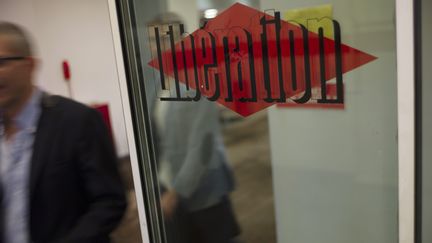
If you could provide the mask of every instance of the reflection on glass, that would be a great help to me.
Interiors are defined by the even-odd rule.
[[[158,98],[152,110],[153,119],[156,129],[153,131],[157,138],[158,155],[158,172],[161,196],[160,203],[164,217],[166,237],[169,243],[180,242],[188,243],[197,242],[230,243],[240,232],[236,217],[232,208],[229,194],[234,188],[234,178],[232,170],[228,162],[219,124],[219,114],[216,104],[204,99],[194,102],[183,102],[186,100],[166,100]],[[192,92],[185,84],[175,83],[172,79],[162,80],[162,88],[156,97],[165,97],[164,90],[170,91],[165,86],[175,87],[179,94],[187,94]],[[168,30],[171,34],[170,44],[174,43],[174,35],[172,25],[166,26],[163,22],[157,23],[165,16],[160,16],[159,20],[153,22],[154,29]],[[157,31],[155,38],[151,38],[159,41],[159,35]],[[170,13],[170,17],[176,16]],[[150,80],[154,82],[159,80]]]

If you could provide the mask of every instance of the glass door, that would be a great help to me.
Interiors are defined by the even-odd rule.
[[[276,1],[132,0],[120,0],[111,8],[118,11],[127,81],[122,85],[124,100],[130,108],[130,134],[136,143],[136,175],[141,180],[143,207],[141,211],[142,229],[148,229],[148,241],[154,243],[194,242],[295,243],[375,242],[379,243],[410,242],[410,230],[401,230],[406,224],[403,213],[412,209],[409,204],[413,198],[407,197],[408,203],[399,204],[400,198],[410,194],[409,190],[400,192],[400,177],[410,181],[413,175],[402,169],[401,148],[413,145],[408,141],[401,141],[400,118],[406,111],[400,110],[401,98],[399,87],[401,67],[397,65],[398,54],[395,17],[396,3],[392,0],[340,1]]]
[[[432,48],[428,44],[432,39],[432,33],[429,24],[432,16],[426,14],[432,10],[432,1],[416,1],[416,25],[417,37],[416,42],[417,46],[416,51],[416,92],[417,100],[416,107],[417,131],[416,129],[417,141],[416,151],[417,159],[417,179],[416,177],[417,185],[416,198],[417,202],[416,207],[416,217],[418,242],[426,243],[432,241],[432,233],[428,230],[432,225],[432,209],[431,205],[432,199],[432,180],[430,176],[432,171],[431,162],[432,154],[429,149],[432,143],[432,131],[429,125],[432,121],[432,113],[429,105],[431,101],[430,93],[432,92],[432,73],[428,66],[431,62],[432,52]]]

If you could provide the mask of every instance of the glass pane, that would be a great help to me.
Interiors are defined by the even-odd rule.
[[[397,197],[397,128],[396,65],[394,0],[371,1],[258,1],[206,1],[202,0],[166,1],[133,0],[132,15],[135,27],[133,38],[138,45],[134,52],[141,61],[142,79],[134,80],[144,86],[148,118],[156,159],[152,162],[156,176],[153,181],[157,189],[156,198],[161,209],[161,233],[166,242],[239,242],[262,243],[359,242],[394,243],[398,240]]]
[[[429,66],[432,61],[431,59],[432,55],[432,47],[427,44],[432,42],[432,33],[430,29],[429,24],[432,20],[429,14],[432,9],[432,1],[421,1],[422,8],[421,9],[421,15],[422,17],[421,22],[422,44],[421,48],[422,62],[422,73],[421,84],[422,88],[421,92],[422,100],[422,109],[421,111],[422,117],[421,121],[422,125],[421,131],[422,135],[422,156],[421,154],[422,161],[420,161],[422,168],[422,224],[423,243],[430,242],[432,241],[432,232],[429,230],[432,226],[432,179],[430,175],[432,171],[431,163],[432,157],[432,151],[429,149],[432,144],[432,130],[429,125],[432,121],[432,113],[429,104],[431,104],[431,96],[429,95],[432,91],[432,73]]]

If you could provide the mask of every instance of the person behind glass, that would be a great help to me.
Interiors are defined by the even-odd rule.
[[[162,186],[161,206],[165,221],[168,243],[226,243],[235,242],[235,238],[240,234],[240,229],[231,206],[229,194],[234,188],[234,179],[232,171],[228,163],[220,128],[218,107],[203,96],[200,101],[162,101],[156,98],[153,113],[153,120],[156,124],[157,143],[159,154],[158,159],[159,179]],[[171,24],[181,24],[180,18],[175,13],[169,13],[160,16],[149,24],[150,29],[156,25],[163,29]],[[187,95],[194,90],[187,91],[185,84],[180,84],[181,93]],[[163,91],[156,96],[166,96]],[[176,87],[171,82],[170,87]],[[157,79],[152,82],[159,82]]]
[[[0,182],[2,187],[0,237],[5,243],[64,243],[68,242],[91,243],[109,243],[109,233],[116,227],[124,212],[126,205],[125,193],[117,167],[116,154],[107,129],[99,112],[84,105],[63,97],[50,95],[33,85],[33,76],[37,61],[33,56],[29,39],[22,28],[12,23],[0,22],[0,170]]]

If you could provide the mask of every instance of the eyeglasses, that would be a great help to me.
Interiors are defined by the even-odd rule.
[[[22,60],[26,58],[27,57],[21,56],[17,56],[15,57],[0,57],[0,67],[2,67],[6,65],[8,63],[12,61]]]

